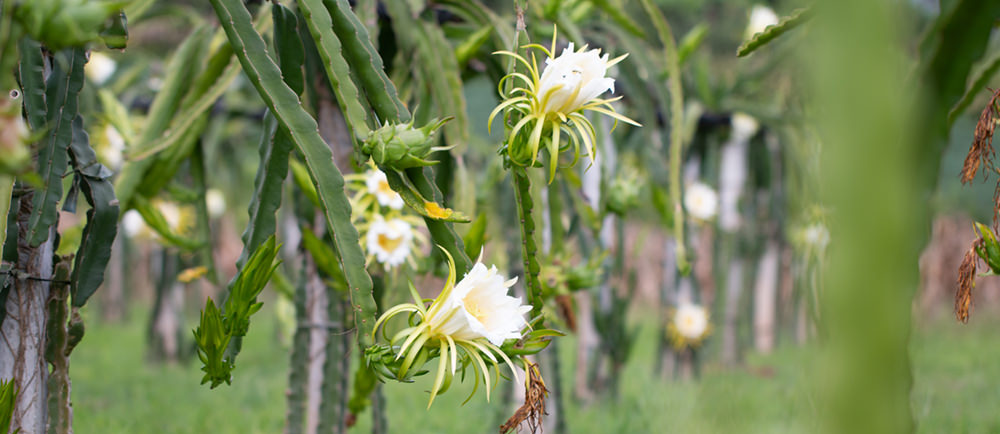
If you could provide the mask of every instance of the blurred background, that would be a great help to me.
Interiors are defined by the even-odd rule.
[[[664,44],[639,1],[528,1],[523,14],[531,40],[547,46],[557,24],[559,51],[571,41],[627,58],[614,67],[616,110],[644,125],[640,128],[596,118],[598,157],[561,170],[559,180],[548,185],[541,173],[535,182],[542,250],[542,282],[551,298],[546,313],[566,335],[538,357],[550,392],[546,432],[598,433],[619,432],[817,432],[823,425],[822,386],[815,380],[825,338],[823,299],[837,211],[823,200],[843,179],[824,175],[823,136],[816,122],[828,115],[818,107],[809,39],[823,36],[821,26],[808,22],[743,58],[735,55],[742,44],[803,5],[790,1],[655,0],[676,41],[683,101],[681,119],[683,215],[677,214],[670,188],[671,95]],[[416,385],[387,383],[369,397],[351,395],[358,358],[350,324],[332,313],[342,301],[307,240],[321,220],[309,219],[308,176],[294,157],[278,222],[282,264],[262,298],[264,305],[245,340],[232,384],[213,389],[198,384],[202,376],[191,333],[208,296],[216,299],[236,272],[266,125],[266,107],[242,72],[222,75],[217,93],[185,125],[198,140],[179,139],[151,152],[143,133],[150,108],[172,74],[208,63],[208,51],[191,65],[173,64],[179,47],[199,32],[209,50],[225,42],[210,4],[199,1],[137,1],[128,7],[128,48],[92,50],[80,99],[90,137],[100,162],[112,170],[120,199],[123,180],[152,212],[124,211],[104,283],[82,315],[88,332],[72,358],[74,424],[77,432],[247,433],[326,432],[323,420],[335,414],[334,432],[493,432],[516,407],[520,387],[506,383],[487,400],[478,394],[463,404],[473,386],[459,383],[425,410],[427,379],[419,377]],[[509,276],[523,276],[512,186],[497,154],[504,130],[499,118],[488,133],[487,117],[500,101],[496,88],[507,61],[490,53],[507,47],[516,9],[507,1],[369,1],[356,4],[390,75],[421,126],[432,117],[455,116],[441,134],[451,152],[439,152],[438,178],[448,205],[475,219],[455,227],[461,236],[480,232],[483,259]],[[934,188],[920,199],[932,221],[919,257],[919,280],[899,284],[912,293],[909,351],[913,383],[909,403],[918,432],[999,432],[1000,344],[991,332],[1000,324],[1000,280],[981,278],[976,287],[972,321],[963,325],[952,314],[959,263],[976,236],[972,222],[993,219],[993,183],[979,179],[964,187],[958,179],[989,91],[979,88],[955,114],[940,155],[925,156],[937,170],[905,179]],[[388,264],[363,237],[372,275],[386,282],[386,305],[408,300],[407,280],[429,298],[441,290],[443,267],[418,219],[402,262]],[[354,159],[340,114],[323,78],[306,75],[319,96],[309,102],[332,149],[355,201],[381,201],[372,188],[370,167]],[[909,65],[921,58],[920,37],[940,21],[942,7],[932,0],[890,2],[900,17],[892,37],[904,46],[893,54]],[[59,215],[60,255],[74,252],[83,231],[85,209]],[[317,380],[331,359],[340,364],[344,381],[338,399]],[[1000,44],[994,31],[974,69],[992,77]],[[300,399],[306,414],[291,425],[290,399]],[[685,247],[691,273],[678,267],[677,242]],[[863,147],[851,151],[858,161],[870,158]],[[329,413],[324,400],[337,403],[340,413]],[[360,221],[366,234],[376,223]],[[307,380],[295,378],[307,366]]]

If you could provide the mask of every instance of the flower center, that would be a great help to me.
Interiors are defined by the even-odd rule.
[[[481,323],[485,324],[484,319],[485,321],[486,314],[485,310],[480,307],[471,297],[467,297],[462,300],[466,310]]]
[[[396,250],[403,243],[403,239],[402,235],[395,237],[390,237],[384,234],[379,234],[377,242],[379,246],[383,249],[388,252],[392,252]]]
[[[392,195],[396,193],[391,189],[387,180],[379,180],[377,190],[379,194]]]
[[[690,317],[687,317],[683,319],[684,324],[688,327],[693,327],[695,324],[694,318]]]

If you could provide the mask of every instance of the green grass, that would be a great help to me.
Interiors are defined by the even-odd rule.
[[[72,370],[76,432],[183,433],[279,433],[283,426],[288,350],[275,343],[275,323],[267,308],[253,324],[236,369],[233,385],[211,390],[198,384],[201,376],[197,362],[162,367],[144,360],[145,342],[142,316],[136,311],[137,320],[119,327],[90,323],[85,339],[72,355]],[[817,431],[818,398],[814,388],[813,350],[788,346],[769,356],[748,355],[746,369],[724,370],[709,363],[698,381],[668,381],[652,376],[654,329],[645,322],[634,353],[622,376],[622,394],[617,400],[605,399],[584,407],[570,398],[565,404],[570,433],[649,432],[716,433],[726,432],[797,433]],[[915,381],[912,405],[921,432],[975,433],[1000,431],[1000,414],[995,411],[1000,401],[1000,345],[993,331],[1000,322],[981,312],[967,327],[946,319],[930,321],[915,331],[912,348]],[[426,411],[428,379],[424,378],[414,384],[387,384],[385,388],[390,409],[390,432],[427,433],[495,432],[502,413],[507,416],[513,409],[502,403],[502,394],[494,390],[492,402],[487,403],[482,389],[466,406],[460,405],[471,390],[470,384],[456,384]],[[574,341],[567,337],[560,349],[564,356],[564,384],[570,384]],[[370,413],[365,412],[352,432],[370,432]]]

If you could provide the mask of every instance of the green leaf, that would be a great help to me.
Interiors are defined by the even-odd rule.
[[[147,199],[144,196],[138,195],[133,198],[132,205],[135,210],[139,212],[147,225],[163,238],[166,242],[186,250],[195,250],[201,247],[202,242],[185,237],[174,232],[160,211]]]
[[[624,8],[622,4],[608,0],[591,0],[589,1],[611,17],[613,21],[633,35],[642,38],[646,36],[643,30],[624,12]]]
[[[170,121],[170,125],[163,134],[150,141],[139,141],[139,148],[129,154],[131,160],[141,160],[176,145],[187,137],[189,132],[204,118],[206,113],[232,85],[240,71],[240,64],[233,61],[233,50],[229,44],[221,44],[210,57],[204,68],[185,91],[185,95],[176,114]],[[270,8],[263,8],[256,20],[255,28],[262,33],[270,27],[272,21],[268,19]]]
[[[982,91],[987,90],[987,85],[1000,69],[1000,51],[996,51],[988,58],[983,61],[983,67],[976,71],[971,77],[970,83],[961,99],[953,106],[948,114],[948,124],[952,125],[958,116],[964,113],[968,107]]]
[[[708,33],[709,27],[703,23],[699,23],[699,24],[690,29],[686,35],[681,40],[678,45],[678,61],[681,65],[685,64],[687,59],[701,44]]]
[[[43,66],[43,60],[40,43],[24,36],[18,43],[18,48],[21,58],[19,65],[19,75],[23,98],[23,105],[30,128],[35,132],[43,131],[46,126],[47,112]]]
[[[336,252],[325,242],[316,236],[312,231],[305,227],[301,228],[302,238],[302,245],[310,254],[319,270],[331,279],[334,287],[341,290],[347,289],[340,283],[344,281],[343,273],[340,269]]]
[[[62,177],[66,173],[68,162],[67,148],[72,140],[72,123],[78,112],[78,96],[84,81],[83,69],[86,62],[86,54],[82,48],[56,53],[49,79],[46,84],[47,122],[49,130],[37,160],[37,171],[44,183],[43,188],[37,189],[32,199],[32,210],[29,220],[29,244],[36,247],[49,238],[51,226],[58,220],[58,203],[63,194]]]
[[[276,135],[277,120],[269,113],[266,117],[264,130],[259,148],[260,162],[254,183],[254,192],[248,210],[249,217],[247,226],[242,236],[244,244],[244,250],[236,264],[241,265],[252,251],[268,237],[275,233],[277,225],[276,214],[282,199],[282,186],[288,172],[289,158],[293,145],[287,134]]]
[[[265,117],[265,126],[259,148],[260,163],[254,182],[254,193],[248,210],[249,218],[247,226],[242,236],[244,248],[236,264],[241,267],[251,252],[255,250],[263,241],[274,234],[277,226],[276,215],[282,199],[282,186],[289,170],[289,157],[294,145],[286,129],[278,128],[277,121],[270,112]],[[297,36],[297,19],[294,14],[284,6],[276,5],[272,12],[275,27],[274,36],[274,43],[284,81],[297,93],[302,93],[304,86],[302,71],[305,55],[301,41]]]
[[[154,98],[146,119],[143,131],[137,140],[138,143],[149,143],[164,132],[176,112],[185,94],[184,89],[189,86],[197,72],[196,66],[200,64],[211,35],[206,27],[199,27],[192,32],[177,49],[167,64],[163,86]],[[126,163],[116,182],[116,194],[125,210],[132,208],[132,196],[146,177],[147,170],[156,162],[152,159]]]
[[[455,53],[445,37],[443,31],[437,24],[414,18],[404,3],[396,2],[385,5],[394,23],[398,44],[406,50],[414,53],[421,77],[425,82],[425,87],[430,92],[436,112],[422,110],[423,116],[417,119],[422,123],[428,118],[454,116],[454,120],[443,126],[449,145],[456,147],[456,152],[462,153],[469,139],[468,124],[462,81]]]
[[[117,234],[119,208],[110,179],[112,172],[98,162],[94,150],[90,147],[89,138],[83,126],[82,118],[78,116],[73,122],[74,139],[69,150],[72,163],[80,188],[90,207],[87,213],[87,222],[83,230],[79,248],[76,253],[72,271],[70,275],[72,303],[74,307],[82,307],[90,297],[100,286],[104,279],[104,271],[110,259],[113,242]]]
[[[128,39],[127,18],[123,9],[116,15],[111,18],[111,24],[100,33],[101,38],[109,49],[126,49]]]
[[[9,432],[12,419],[13,412],[15,408],[18,393],[17,386],[13,379],[0,379],[0,432],[6,433]]]
[[[324,70],[340,106],[345,119],[356,137],[366,137],[371,127],[368,122],[368,111],[362,104],[362,97],[351,77],[351,70],[342,52],[342,44],[333,31],[333,23],[329,13],[320,0],[300,0],[298,5],[305,18],[323,63]]]
[[[370,330],[374,324],[377,307],[372,292],[372,281],[365,268],[365,256],[360,247],[358,232],[351,222],[351,204],[345,192],[343,176],[334,164],[331,150],[319,135],[316,121],[304,110],[298,97],[282,80],[280,69],[269,56],[263,39],[252,27],[249,13],[240,0],[210,0],[248,78],[280,123],[289,130],[290,136],[303,156],[317,190],[323,209],[346,279],[351,291],[351,303],[354,308],[355,325],[359,333],[359,345],[364,348],[371,344],[370,333],[359,331]]]
[[[460,69],[464,68],[468,62],[489,39],[492,34],[493,30],[492,26],[484,25],[478,30],[472,33],[455,48],[455,57],[458,63]]]
[[[746,56],[774,40],[783,34],[797,27],[811,18],[811,9],[807,8],[796,9],[791,15],[782,18],[777,24],[766,27],[764,31],[753,35],[750,40],[745,41],[737,50],[737,56],[742,57]]]
[[[466,253],[469,258],[474,258],[479,256],[485,241],[487,222],[487,217],[486,213],[480,213],[468,228],[468,231],[463,238]]]
[[[296,94],[301,94],[304,90],[305,79],[302,68],[305,62],[305,51],[302,41],[299,37],[299,24],[295,13],[286,7],[276,3],[272,12],[274,25],[273,42],[284,81]]]
[[[666,190],[659,186],[654,185],[650,190],[652,201],[652,203],[660,218],[661,225],[667,228],[671,228],[673,225],[673,221],[674,217],[672,209],[673,203],[669,195]]]
[[[309,174],[308,168],[304,165],[296,160],[290,160],[289,162],[294,181],[300,190],[313,205],[317,207],[321,207],[321,203],[315,187]]]
[[[398,98],[395,86],[385,73],[382,59],[370,40],[367,29],[360,21],[351,9],[347,0],[323,0],[333,24],[333,29],[343,48],[342,56],[353,66],[353,71],[372,107],[381,119],[402,123],[410,121],[410,113]]]

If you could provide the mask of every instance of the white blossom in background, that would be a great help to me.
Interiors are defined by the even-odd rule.
[[[130,238],[134,238],[144,230],[146,225],[142,217],[138,211],[131,209],[133,210],[126,211],[122,217],[121,224],[122,229],[125,235]]]
[[[180,228],[182,223],[182,216],[180,208],[175,204],[171,202],[161,201],[157,203],[157,207],[171,229],[177,232]]]
[[[825,249],[829,242],[830,236],[826,226],[821,223],[817,222],[803,228],[802,237],[805,244],[818,250],[822,250]]]
[[[205,199],[208,213],[211,218],[219,218],[225,213],[226,207],[226,202],[224,193],[217,189],[213,188],[207,190]]]
[[[100,156],[104,163],[110,168],[116,171],[121,168],[124,160],[123,155],[126,145],[124,138],[114,126],[109,123],[105,127],[103,132],[106,142],[106,146],[100,147]]]
[[[693,217],[699,220],[709,220],[715,217],[718,210],[718,195],[711,187],[699,182],[694,182],[687,186],[684,196],[684,206],[686,211]]]
[[[759,129],[759,122],[753,116],[743,113],[735,113],[731,116],[732,140],[739,141],[748,141],[756,134]]]
[[[388,183],[385,173],[377,169],[371,169],[366,174],[365,181],[368,193],[374,195],[381,206],[386,206],[397,211],[402,208],[405,203],[399,194],[392,190]]]
[[[405,261],[410,254],[414,235],[414,231],[409,223],[404,220],[397,218],[386,220],[380,215],[376,215],[376,219],[371,222],[366,235],[366,243],[368,254],[374,256],[376,261],[390,268],[400,265]]]
[[[672,321],[674,327],[679,335],[688,341],[699,341],[707,334],[709,325],[708,314],[705,308],[696,304],[685,303],[678,306],[673,316]]]
[[[87,78],[99,85],[105,83],[115,72],[118,64],[108,56],[100,52],[94,51],[90,53],[90,57],[84,68],[84,72]]]
[[[754,35],[763,31],[769,26],[777,24],[780,21],[777,15],[770,7],[758,4],[753,6],[750,12],[749,21],[745,36],[745,39],[749,39]]]
[[[722,230],[729,232],[737,231],[741,227],[742,219],[739,208],[739,201],[745,186],[748,173],[748,157],[749,141],[758,130],[759,125],[756,119],[744,113],[734,113],[731,117],[731,131],[729,139],[722,147],[720,154],[719,185],[719,208],[718,212],[719,226]]]
[[[436,311],[428,313],[427,321],[432,336],[449,336],[454,339],[470,340],[484,338],[494,345],[501,346],[506,339],[519,339],[521,335],[520,331],[527,324],[523,315],[531,310],[531,306],[521,304],[521,298],[508,296],[509,288],[517,282],[517,277],[505,281],[494,265],[487,269],[483,263],[476,263],[472,269],[454,288]]]

